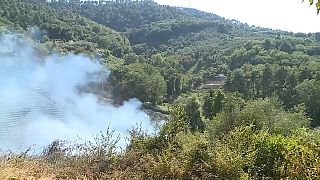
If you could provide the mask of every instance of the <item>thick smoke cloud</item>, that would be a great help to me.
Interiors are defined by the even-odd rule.
[[[70,55],[64,56],[54,55],[47,57],[42,57],[25,38],[18,35],[6,35],[0,38],[0,147],[2,151],[22,151],[32,145],[39,149],[57,139],[75,141],[80,139],[85,140],[91,140],[96,134],[109,128],[115,131],[115,135],[121,135],[119,146],[125,146],[125,139],[128,135],[129,130],[138,125],[143,129],[153,130],[153,127],[147,114],[139,110],[141,103],[137,100],[133,99],[123,103],[119,108],[107,103],[99,101],[98,97],[91,93],[80,91],[84,87],[90,83],[98,83],[107,77],[110,72],[97,62],[91,60],[85,56],[77,55]]]

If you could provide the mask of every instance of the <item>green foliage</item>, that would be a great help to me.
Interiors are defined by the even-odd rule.
[[[164,79],[158,70],[148,64],[134,63],[126,66],[120,65],[112,70],[112,76],[112,80],[111,78],[112,83],[115,87],[115,92],[119,92],[125,99],[130,98],[134,98],[134,97],[138,98],[143,101],[150,102],[154,104],[160,103],[166,94],[166,83]]]
[[[81,15],[87,18],[111,28],[120,31],[124,31],[128,28],[133,28],[142,26],[142,25],[167,19],[173,19],[177,18],[181,16],[189,16],[186,13],[176,8],[165,6],[159,6],[156,2],[146,0],[146,1],[139,2],[129,1],[120,2],[108,1],[99,3],[96,1],[88,1],[83,3],[79,2],[75,3],[68,2],[64,3],[52,3],[51,7],[58,9],[58,8],[71,10],[73,12]]]
[[[293,142],[288,140],[282,136],[278,135],[279,136],[274,136],[262,135],[264,134],[257,136],[256,145],[257,150],[256,153],[256,157],[254,166],[257,167],[252,170],[253,171],[258,174],[256,175],[263,178],[273,178],[278,179],[283,178],[282,175],[284,174],[285,168],[283,162],[284,164],[285,158],[285,152],[287,152],[290,148],[291,147],[297,145]]]
[[[120,57],[126,52],[130,51],[129,42],[125,37],[114,31],[104,26],[98,24],[74,13],[64,11],[63,9],[55,8],[51,8],[50,3],[23,1],[13,0],[15,1],[6,1],[1,1],[0,6],[1,9],[0,14],[2,18],[13,23],[15,27],[20,27],[26,30],[30,27],[36,26],[45,31],[48,38],[53,41],[63,42],[76,41],[87,41],[95,44],[98,48],[107,49],[114,55]],[[10,22],[5,24],[10,26]],[[62,45],[61,49],[65,50]],[[76,50],[81,52],[81,49]],[[53,5],[55,2],[52,2]]]
[[[77,180],[79,174],[89,171],[88,179],[281,179],[319,179],[320,131],[309,127],[310,122],[313,127],[319,126],[320,108],[320,67],[319,63],[320,49],[319,33],[310,34],[282,32],[264,28],[251,27],[235,20],[226,20],[216,15],[191,9],[162,6],[152,1],[96,1],[62,0],[58,1],[30,0],[5,0],[0,2],[0,26],[9,30],[26,31],[35,26],[45,31],[45,35],[39,39],[43,46],[54,52],[70,53],[84,53],[96,58],[102,58],[111,70],[110,81],[114,94],[122,100],[133,98],[156,105],[165,102],[174,104],[170,110],[170,117],[156,134],[150,136],[136,129],[131,132],[130,144],[123,152],[115,153],[115,143],[110,136],[104,134],[93,143],[88,143],[71,150],[58,140],[49,146],[43,155],[47,163],[57,165],[65,170],[70,167],[77,170],[68,178]],[[208,82],[225,84],[221,90],[207,92],[201,89],[201,85]],[[217,74],[227,75],[226,82],[217,80]],[[83,154],[74,155],[75,149]],[[60,178],[67,179],[66,175],[62,173]]]
[[[319,110],[320,104],[320,100],[319,102],[320,95],[319,90],[320,86],[320,82],[316,80],[306,80],[304,81],[296,87],[299,99],[299,102],[303,103],[306,107],[306,111],[312,118],[313,119],[312,124],[313,126],[317,126],[320,125],[320,108]]]
[[[320,10],[320,1],[319,0],[315,3],[317,10],[317,14],[319,14]],[[313,5],[314,4],[314,0],[309,0],[310,5]],[[303,1],[304,1],[305,0],[303,0]]]
[[[205,128],[205,125],[201,117],[200,111],[199,109],[200,107],[196,99],[195,98],[191,98],[193,99],[188,100],[186,105],[185,108],[186,116],[186,120],[191,132],[196,132],[196,131],[200,132],[204,132]]]
[[[238,119],[240,123],[234,126],[235,127],[219,137],[210,135],[210,131],[215,128],[220,130],[222,126],[211,126],[207,127],[209,134],[205,133],[192,133],[189,129],[188,124],[183,120],[186,114],[183,107],[177,107],[172,111],[173,119],[170,120],[156,137],[144,137],[144,139],[139,141],[139,146],[133,142],[131,151],[143,150],[144,154],[142,158],[147,158],[148,166],[151,170],[145,169],[147,173],[143,175],[146,179],[150,174],[153,178],[172,179],[260,179],[266,178],[277,179],[285,178],[304,179],[319,176],[317,161],[319,157],[317,155],[320,149],[319,132],[316,130],[307,130],[303,128],[306,124],[298,126],[290,126],[285,123],[280,132],[279,129],[279,122],[286,118],[286,114],[275,101],[270,99],[253,102],[248,102],[248,106],[236,112],[242,114],[234,119]],[[260,128],[252,123],[244,123],[251,116],[257,116],[256,122],[262,120],[270,115],[271,119],[265,121],[265,127],[272,126],[276,129]],[[305,120],[297,118],[293,125]],[[255,111],[249,116],[248,111]],[[151,146],[153,141],[158,146]],[[228,121],[222,117],[221,121]],[[282,116],[275,120],[274,117]],[[303,114],[298,115],[305,118]],[[163,142],[161,146],[158,142]],[[145,143],[146,146],[140,146]],[[138,166],[139,162],[134,164]]]
[[[205,95],[203,106],[203,112],[205,117],[211,119],[215,116],[222,110],[223,106],[224,94],[220,91],[219,90],[217,94],[214,99],[213,96],[214,92],[212,90],[206,97]]]
[[[286,112],[275,98],[254,100],[248,101],[244,105],[234,101],[238,101],[240,100],[232,99],[227,97],[224,106],[224,110],[209,123],[211,135],[220,137],[238,127],[245,126],[252,126],[257,132],[262,130],[274,134],[282,134],[287,135],[292,133],[296,129],[305,127],[309,127],[309,120],[304,114],[303,110],[299,109],[295,112]]]
[[[172,38],[176,38],[178,36],[184,35],[192,32],[196,32],[201,31],[201,30],[211,26],[216,26],[216,22],[208,21],[200,19],[193,18],[185,19],[176,19],[176,18],[173,20],[169,19],[169,20],[153,23],[148,25],[144,27],[139,27],[138,29],[134,29],[129,32],[129,37],[130,41],[134,44],[146,43],[149,45],[154,46],[158,46]]]
[[[213,98],[214,92],[212,91],[210,91],[209,94],[207,94],[204,98],[203,109],[203,113],[206,118],[210,118],[213,117]]]
[[[253,173],[257,173],[259,177],[266,178],[273,178],[278,179],[282,178],[301,179],[315,178],[319,176],[318,166],[317,162],[318,158],[315,155],[314,147],[302,143],[295,137],[286,137],[279,135],[273,135],[261,134],[257,136],[256,145],[257,150],[255,164],[256,168],[253,169]]]

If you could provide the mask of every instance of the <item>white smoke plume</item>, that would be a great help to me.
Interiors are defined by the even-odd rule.
[[[96,134],[109,128],[115,131],[114,135],[120,135],[121,139],[118,145],[123,147],[126,143],[125,139],[129,134],[129,130],[138,125],[145,130],[153,131],[153,126],[148,115],[139,109],[142,104],[137,100],[133,99],[123,103],[119,108],[105,102],[99,102],[98,97],[93,94],[86,92],[81,92],[79,88],[93,82],[98,82],[107,78],[109,71],[97,62],[91,60],[85,56],[77,55],[70,55],[64,56],[54,55],[46,57],[42,57],[24,37],[17,35],[5,35],[0,38],[0,150],[17,152],[26,150],[27,147],[32,146],[39,149],[57,139],[71,141],[92,139]]]

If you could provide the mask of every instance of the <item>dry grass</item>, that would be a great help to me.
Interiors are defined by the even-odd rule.
[[[7,180],[52,180],[61,179],[84,180],[107,179],[126,179],[121,173],[116,170],[118,168],[109,168],[105,169],[104,166],[103,160],[101,161],[98,159],[90,157],[80,157],[68,158],[62,157],[56,160],[49,159],[46,157],[40,156],[36,158],[29,157],[9,156],[5,157],[0,157],[0,179]]]
[[[96,174],[88,164],[81,160],[80,161],[68,160],[59,159],[58,161],[53,163],[49,161],[44,157],[39,157],[35,158],[27,157],[10,156],[6,157],[0,157],[0,179],[7,180],[45,180],[68,179],[77,179],[81,180],[94,179],[98,179]]]
[[[43,180],[48,179],[46,180],[54,179],[53,172],[55,172],[54,167],[50,166],[42,161],[34,159],[27,158],[21,157],[11,157],[7,156],[9,157],[2,157],[0,163],[0,179],[10,179],[14,180],[15,178],[21,180],[26,180],[41,179]]]
[[[142,174],[139,173],[144,171],[143,165],[139,162],[140,156],[136,154],[129,154],[129,158],[125,158],[115,163],[109,162],[105,163],[105,160],[93,156],[89,157],[88,156],[68,157],[62,157],[52,160],[52,157],[41,156],[33,157],[28,157],[10,156],[0,157],[0,179],[7,180],[58,180],[62,179],[79,180],[94,180],[98,179],[111,180],[124,179],[122,180],[131,179],[144,179]]]
[[[107,132],[107,135],[101,134],[101,137],[96,138],[94,143],[80,144],[69,144],[65,142],[57,141],[54,142],[50,145],[39,155],[26,155],[26,153],[21,155],[0,155],[0,179],[7,180],[56,180],[62,179],[67,180],[75,180],[118,179],[138,179],[136,178],[127,178],[141,171],[135,168],[134,171],[130,171],[132,166],[138,161],[139,156],[130,156],[130,159],[134,160],[134,162],[130,162],[120,154],[115,153],[114,142],[111,137]]]

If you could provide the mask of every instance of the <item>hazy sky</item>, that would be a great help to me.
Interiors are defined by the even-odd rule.
[[[307,0],[302,4],[302,0],[154,0],[161,4],[166,4],[176,6],[190,7],[213,13],[225,17],[229,19],[235,19],[249,24],[258,26],[291,31],[296,32],[320,32],[320,13],[317,17],[315,6],[310,7]]]

